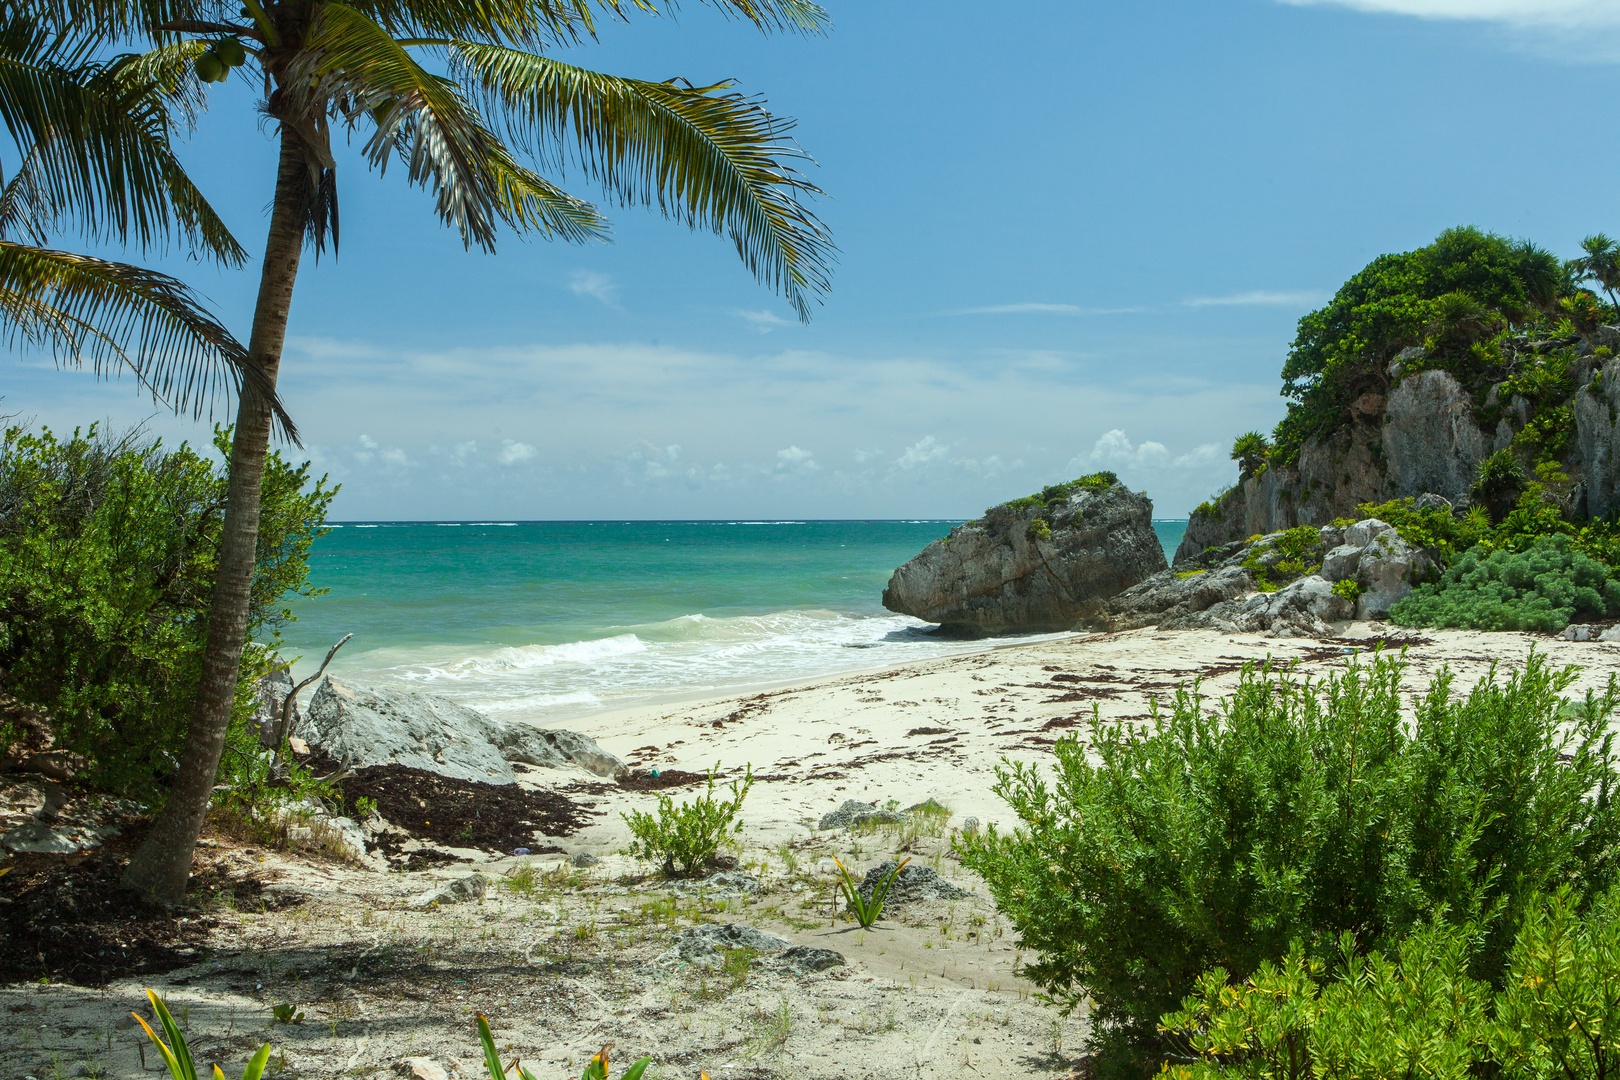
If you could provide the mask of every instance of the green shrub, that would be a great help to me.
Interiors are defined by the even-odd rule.
[[[0,435],[0,689],[51,716],[59,745],[89,758],[91,782],[148,799],[160,795],[182,746],[200,672],[226,489],[226,466],[208,461],[184,443],[172,451],[136,432],[115,439],[92,429],[67,439],[12,427]],[[316,595],[307,582],[307,556],[335,491],[272,454],[267,465],[247,632],[273,647],[290,615],[283,605],[288,594]],[[264,652],[248,650],[238,694],[245,721],[253,681],[263,673]],[[227,778],[257,742],[238,721],[223,766]],[[228,457],[230,432],[216,427],[215,447]]]
[[[1037,494],[1010,500],[1002,505],[1014,511],[1049,506],[1066,500],[1079,490],[1102,493],[1119,484],[1119,479],[1115,473],[1106,470],[1086,475],[1069,482],[1046,486]],[[987,514],[998,508],[990,507]]]
[[[1421,585],[1391,608],[1389,620],[1399,625],[1473,628],[1478,629],[1559,631],[1577,617],[1597,618],[1620,612],[1620,583],[1609,578],[1606,566],[1576,550],[1569,536],[1557,535],[1536,538],[1524,551],[1488,551],[1482,547],[1472,548],[1446,570],[1440,582]]]
[[[1353,602],[1357,601],[1364,590],[1363,586],[1356,580],[1352,578],[1337,580],[1333,585],[1332,592],[1336,595]]]
[[[1393,526],[1402,538],[1415,547],[1437,549],[1447,562],[1460,552],[1468,550],[1490,534],[1490,521],[1481,509],[1476,506],[1460,519],[1444,508],[1417,509],[1413,497],[1376,504],[1365,503],[1357,507],[1356,516],[1336,519],[1333,523],[1336,527],[1343,528],[1357,521],[1375,518]]]
[[[671,796],[660,793],[657,817],[641,811],[633,811],[622,815],[635,839],[628,850],[636,857],[662,862],[665,874],[693,874],[713,863],[722,843],[726,840],[746,795],[754,782],[750,764],[743,779],[731,781],[731,800],[715,800],[715,770],[709,772],[706,794],[676,807]],[[734,831],[740,832],[743,824],[738,821]]]
[[[1055,787],[1040,768],[1015,763],[998,768],[997,792],[1019,815],[1019,829],[960,840],[964,864],[980,874],[1033,960],[1024,973],[1067,1009],[1092,999],[1093,1052],[1112,1075],[1142,1074],[1162,1051],[1156,1021],[1179,1004],[1202,972],[1218,964],[1242,980],[1301,940],[1308,956],[1327,957],[1347,930],[1363,948],[1384,948],[1435,916],[1483,927],[1471,972],[1491,982],[1500,979],[1511,935],[1533,890],[1571,881],[1584,897],[1604,890],[1613,876],[1620,817],[1610,801],[1618,776],[1603,732],[1620,695],[1616,682],[1574,718],[1558,715],[1574,670],[1554,671],[1536,654],[1504,683],[1491,675],[1460,699],[1443,673],[1415,704],[1415,718],[1402,718],[1401,663],[1387,657],[1316,684],[1251,666],[1232,695],[1210,710],[1195,690],[1183,689],[1143,727],[1091,720],[1089,747],[1071,736],[1055,744]]]
[[[1257,537],[1251,538],[1252,547],[1243,565],[1253,574],[1260,591],[1267,592],[1275,591],[1283,585],[1320,568],[1323,549],[1319,528],[1307,525],[1284,531],[1267,540]]]
[[[1485,1076],[1603,1080],[1620,1067],[1620,897],[1611,891],[1582,916],[1566,890],[1532,905],[1514,940],[1508,971],[1500,992],[1468,974],[1474,929],[1437,923],[1420,929],[1386,956],[1354,957],[1354,940],[1347,937],[1336,976],[1323,984],[1323,963],[1308,956],[1298,943],[1280,963],[1267,962],[1239,985],[1229,985],[1225,969],[1206,972],[1180,1012],[1163,1017],[1163,1027],[1198,1058],[1194,1065],[1167,1065],[1164,1080],[1211,1080],[1222,1076],[1261,1080],[1316,1080],[1331,1077],[1431,1077],[1440,1080]]]

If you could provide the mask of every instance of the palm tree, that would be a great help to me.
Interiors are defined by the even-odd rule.
[[[183,899],[192,850],[205,815],[232,707],[244,637],[270,412],[260,388],[275,384],[302,249],[338,243],[338,201],[331,138],[334,127],[362,134],[366,160],[379,172],[397,156],[410,181],[433,191],[439,216],[467,245],[492,250],[501,228],[579,242],[603,236],[606,223],[593,206],[566,193],[517,159],[521,152],[548,166],[572,160],[622,204],[649,203],[688,225],[729,233],[745,265],[807,318],[811,300],[828,288],[831,239],[802,200],[817,191],[793,167],[804,156],[788,138],[791,125],[723,82],[698,87],[679,79],[649,83],[570,66],[545,52],[592,36],[596,15],[656,14],[661,7],[648,0],[286,0],[35,0],[59,19],[80,19],[116,35],[145,36],[160,44],[156,56],[194,49],[197,75],[215,81],[242,63],[256,68],[251,83],[265,92],[260,108],[278,127],[280,154],[247,362],[258,374],[241,395],[231,455],[228,501],[200,691],[169,800],[126,873],[126,883],[165,903]],[[817,31],[826,17],[811,0],[709,0],[764,30]]]
[[[171,149],[170,133],[189,124],[196,102],[182,75],[191,61],[185,50],[151,57],[122,56],[105,61],[92,59],[96,41],[73,26],[54,33],[9,5],[0,9],[0,117],[18,150],[19,161],[0,189],[0,332],[10,344],[45,348],[61,363],[81,365],[88,359],[98,374],[126,365],[157,400],[199,417],[219,386],[257,377],[238,341],[206,311],[183,282],[147,268],[47,247],[50,234],[63,224],[74,224],[91,238],[151,248],[177,233],[189,247],[228,265],[241,265],[246,255],[180,166]],[[289,437],[295,434],[268,382],[258,385]]]
[[[1577,280],[1595,280],[1608,295],[1617,318],[1620,319],[1620,300],[1616,294],[1620,287],[1620,245],[1604,234],[1600,233],[1583,239],[1582,246],[1585,256],[1570,261],[1570,266],[1579,275]]]

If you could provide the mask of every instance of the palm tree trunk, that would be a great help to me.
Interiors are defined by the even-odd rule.
[[[124,883],[163,904],[181,903],[185,896],[194,845],[203,825],[232,713],[246,635],[259,525],[261,488],[271,429],[271,413],[264,398],[243,384],[230,459],[227,502],[199,691],[182,757],[164,809],[125,872]],[[307,170],[298,136],[284,126],[274,203],[248,352],[249,362],[259,365],[274,388],[304,237]]]

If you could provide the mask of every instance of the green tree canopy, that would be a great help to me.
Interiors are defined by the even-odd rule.
[[[1502,327],[1519,326],[1556,308],[1559,300],[1576,292],[1572,273],[1554,254],[1528,241],[1516,241],[1470,227],[1446,229],[1431,245],[1409,252],[1379,256],[1345,283],[1326,306],[1303,317],[1282,372],[1282,394],[1291,400],[1288,416],[1277,429],[1276,440],[1284,461],[1290,460],[1307,437],[1337,425],[1357,394],[1387,386],[1387,366],[1402,348],[1420,345],[1430,348],[1433,363],[1465,363],[1474,345]]]

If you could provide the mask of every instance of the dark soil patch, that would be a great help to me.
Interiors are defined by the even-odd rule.
[[[444,845],[508,853],[519,847],[542,849],[538,837],[567,837],[587,823],[587,811],[565,796],[552,791],[523,789],[517,785],[497,785],[453,778],[396,764],[363,767],[342,781],[344,812],[354,814],[356,801],[362,797],[374,800],[383,819],[414,837]]]
[[[949,729],[937,727],[919,727],[911,729],[907,732],[907,737],[916,736],[925,736],[947,734],[949,733]]]
[[[119,977],[158,975],[198,962],[215,920],[184,909],[169,910],[151,905],[119,883],[130,855],[139,843],[136,827],[126,827],[124,835],[93,851],[72,856],[24,854],[12,861],[0,894],[0,984],[44,979],[100,987]],[[282,905],[278,894],[264,892],[263,883],[251,877],[231,877],[218,864],[193,874],[192,895],[229,893],[242,910]]]
[[[707,782],[708,774],[673,769],[665,770],[649,770],[636,770],[630,771],[618,777],[618,784],[621,789],[641,791],[650,791]]]

